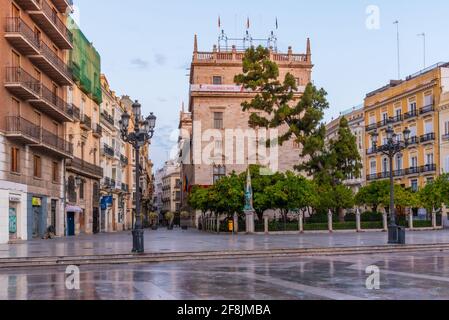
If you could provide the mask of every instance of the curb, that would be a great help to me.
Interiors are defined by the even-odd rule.
[[[258,258],[302,257],[348,255],[393,253],[435,251],[449,251],[449,244],[433,244],[431,245],[416,245],[394,246],[390,245],[384,246],[358,247],[324,248],[280,249],[265,250],[243,251],[207,252],[152,253],[139,255],[129,254],[118,254],[93,256],[53,257],[35,257],[13,258],[4,258],[0,259],[0,269],[8,269],[54,267],[74,265],[80,266],[89,265],[112,265],[135,264],[149,263],[194,261],[235,259]]]

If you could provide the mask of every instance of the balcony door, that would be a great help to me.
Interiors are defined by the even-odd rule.
[[[20,63],[21,61],[20,56],[17,52],[13,51],[12,50],[11,61],[11,66],[14,67],[20,67],[21,63]]]
[[[52,85],[53,101],[51,101],[55,104],[53,105],[57,105],[57,98],[59,95],[59,87],[55,84],[53,83]]]
[[[34,29],[34,35],[36,42],[40,45],[41,40],[42,36],[41,32],[36,26]]]

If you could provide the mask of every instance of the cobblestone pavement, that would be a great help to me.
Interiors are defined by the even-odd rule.
[[[167,263],[144,265],[110,266],[87,266],[80,269],[80,290],[67,290],[65,285],[66,279],[65,268],[0,271],[0,299],[21,300],[25,299],[78,300],[139,300],[220,299],[245,300],[258,299],[290,300],[355,299],[389,299],[424,300],[449,299],[449,252],[414,253],[325,257],[240,260],[230,261]],[[366,285],[366,266],[375,265],[380,268],[380,290],[367,290]]]
[[[178,229],[173,231],[162,230],[156,231],[145,230],[145,246],[146,252],[192,252],[267,249],[316,248],[387,245],[387,234],[382,232],[346,233],[314,233],[283,235],[250,235],[210,234],[194,230],[184,231]],[[106,254],[125,254],[130,253],[132,246],[132,237],[130,231],[112,234],[86,235],[78,237],[31,241],[19,244],[0,245],[0,258],[13,257],[72,256]],[[442,231],[416,231],[407,233],[407,244],[424,244],[449,243],[449,230]]]

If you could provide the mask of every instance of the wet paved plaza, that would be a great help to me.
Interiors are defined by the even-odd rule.
[[[173,231],[162,230],[156,231],[145,230],[145,246],[146,252],[164,253],[177,252],[196,252],[213,251],[286,249],[297,248],[318,248],[360,246],[374,246],[387,244],[387,234],[382,232],[346,233],[314,233],[279,235],[250,235],[210,234],[194,230],[184,231],[178,229]],[[0,245],[0,258],[13,257],[71,256],[107,254],[125,254],[130,253],[132,246],[131,232],[113,234],[86,235],[78,237],[31,241],[19,244]],[[449,243],[449,230],[442,231],[416,231],[407,233],[407,244],[432,244]]]
[[[206,262],[163,263],[159,264],[110,266],[85,266],[80,269],[80,290],[67,290],[65,286],[66,275],[65,268],[0,271],[0,299],[20,300],[24,299],[39,300],[43,299],[130,300],[225,299],[239,300],[250,299],[274,300],[323,299],[389,299],[426,300],[449,299],[449,252],[416,253],[324,257],[285,258],[244,260],[233,260]],[[365,272],[368,265],[377,265],[380,269],[380,290],[367,290],[365,283],[368,276]]]

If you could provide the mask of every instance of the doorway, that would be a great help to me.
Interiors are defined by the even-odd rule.
[[[100,223],[99,225],[100,220],[99,213],[99,209],[97,208],[93,208],[93,233],[96,234],[100,232]]]
[[[75,213],[73,212],[68,212],[67,215],[67,236],[75,236]]]
[[[40,227],[41,215],[41,207],[33,207],[33,232],[32,237],[35,239],[40,237],[41,233]]]
[[[16,240],[17,238],[17,211],[15,206],[10,205],[9,212],[9,239],[12,240]]]

